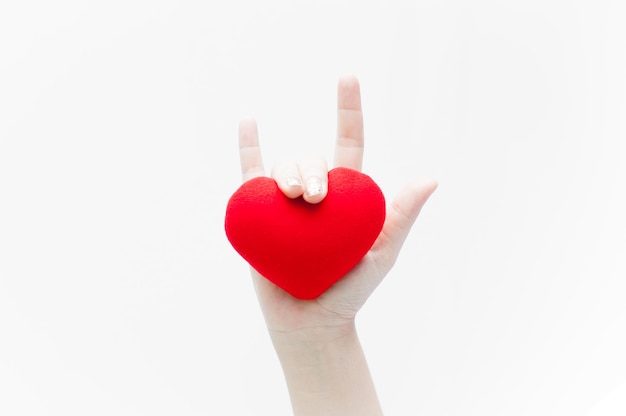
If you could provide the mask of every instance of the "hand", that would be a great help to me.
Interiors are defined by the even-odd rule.
[[[434,180],[416,180],[405,187],[389,207],[383,229],[370,250],[354,268],[315,300],[301,300],[293,297],[251,269],[258,298],[275,348],[283,368],[295,416],[304,416],[357,414],[363,416],[381,416],[382,412],[354,324],[356,314],[393,265],[406,237],[420,210],[437,185]],[[338,131],[334,161],[335,166],[361,170],[363,155],[363,124],[359,84],[355,77],[342,77],[338,85]],[[325,161],[312,159],[299,164],[283,163],[274,167],[272,175],[285,195],[291,198],[302,196],[309,203],[321,203],[327,192],[327,167]],[[244,120],[240,123],[239,138],[241,165],[244,182],[264,174],[256,123],[252,120]]]
[[[317,299],[307,301],[296,299],[258,274],[255,270],[251,269],[252,275],[260,304],[270,331],[290,332],[295,330],[331,328],[351,323],[359,310],[393,265],[407,235],[421,208],[438,185],[435,181],[427,179],[413,181],[404,188],[387,210],[387,217],[382,231],[371,249],[353,269]],[[364,146],[363,121],[359,83],[355,77],[342,77],[338,84],[338,126],[334,162],[335,166],[361,170]],[[285,195],[292,198],[301,196],[310,203],[319,203],[327,193],[327,166],[323,160],[310,160],[298,164],[283,163],[274,167],[272,175]],[[244,182],[255,177],[264,176],[264,171],[255,120],[247,119],[240,122],[239,139],[241,166]]]

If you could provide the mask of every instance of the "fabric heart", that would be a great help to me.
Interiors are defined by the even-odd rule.
[[[320,204],[309,204],[301,198],[289,199],[282,193],[272,178],[260,177],[247,181],[231,197],[226,208],[225,227],[227,238],[238,253],[260,274],[295,297],[302,299],[315,299],[352,269],[370,249],[382,229],[385,218],[385,199],[380,189],[370,177],[357,171],[345,168],[336,168],[328,172],[328,194]]]

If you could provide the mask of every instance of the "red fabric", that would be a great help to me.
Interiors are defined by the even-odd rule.
[[[237,252],[256,270],[263,276],[295,297],[302,299],[313,299],[319,296],[354,267],[369,250],[381,231],[385,218],[385,199],[380,189],[369,176],[348,168],[336,168],[328,172],[328,194],[320,204],[309,204],[301,198],[289,199],[282,193],[272,178],[260,177],[247,181],[230,198],[226,209],[225,228],[227,237]]]

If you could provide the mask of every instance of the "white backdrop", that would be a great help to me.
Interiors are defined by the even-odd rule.
[[[365,172],[377,181],[389,200],[412,176],[436,177],[440,186],[423,210],[395,267],[358,316],[358,328],[384,409],[388,415],[622,415],[626,413],[626,28],[622,0],[436,1],[123,1],[2,2],[0,13],[0,415],[288,415],[291,409],[280,366],[268,339],[245,264],[224,239],[223,218],[226,201],[239,184],[236,123],[244,115],[257,117],[267,169],[276,159],[318,152],[331,159],[335,129],[336,81],[342,73],[355,73],[361,81],[366,128]]]

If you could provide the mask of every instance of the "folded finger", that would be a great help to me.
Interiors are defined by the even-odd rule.
[[[304,192],[303,197],[307,202],[315,204],[321,202],[326,197],[328,190],[328,169],[326,161],[321,158],[314,158],[299,163],[299,170],[304,186]]]
[[[274,165],[271,176],[274,178],[282,192],[288,197],[294,199],[304,194],[304,186],[298,166],[295,162],[282,161]]]

